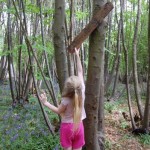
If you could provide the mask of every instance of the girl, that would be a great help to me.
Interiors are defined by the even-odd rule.
[[[81,63],[79,55],[79,49],[76,49],[75,47],[75,52],[77,60],[77,70],[78,76],[71,76],[66,80],[62,94],[61,104],[57,107],[54,106],[47,101],[47,98],[45,93],[41,94],[40,99],[42,103],[54,112],[61,115],[60,137],[60,141],[61,145],[64,149],[65,150],[81,150],[83,145],[85,144],[84,137],[84,129],[82,120],[86,118],[86,116],[84,106],[85,92],[85,88],[83,76],[83,72]]]

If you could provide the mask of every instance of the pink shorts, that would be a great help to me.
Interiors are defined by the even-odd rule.
[[[73,123],[61,123],[60,132],[60,141],[61,145],[63,148],[67,148],[71,147],[75,149],[80,148],[85,144],[84,135],[84,129],[82,121],[79,126],[79,130],[78,128],[77,130],[73,132]]]

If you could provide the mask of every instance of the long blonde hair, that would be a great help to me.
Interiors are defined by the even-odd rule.
[[[75,131],[77,129],[79,124],[81,120],[82,108],[82,86],[80,78],[77,76],[71,76],[66,80],[62,94],[62,97],[70,97],[73,101],[73,109],[74,107],[73,115],[73,119],[74,127]]]

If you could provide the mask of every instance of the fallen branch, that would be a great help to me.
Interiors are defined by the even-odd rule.
[[[71,53],[75,52],[74,51],[75,46],[77,48],[79,48],[85,39],[94,31],[97,26],[101,24],[103,20],[109,13],[113,8],[113,4],[111,2],[107,2],[104,6],[102,6],[100,10],[93,16],[91,20],[80,33],[79,33],[68,47],[68,51]]]

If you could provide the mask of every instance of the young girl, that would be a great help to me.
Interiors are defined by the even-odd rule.
[[[75,47],[75,52],[77,60],[77,66],[78,76],[71,76],[66,80],[62,94],[61,104],[57,107],[56,107],[48,102],[47,99],[46,94],[41,94],[40,99],[42,103],[54,112],[61,115],[60,137],[60,141],[61,145],[64,149],[65,150],[81,150],[83,145],[85,144],[84,137],[84,129],[82,120],[86,118],[85,110],[84,107],[85,91],[85,87],[83,77],[83,72],[81,63],[79,55],[79,49],[76,49]]]

